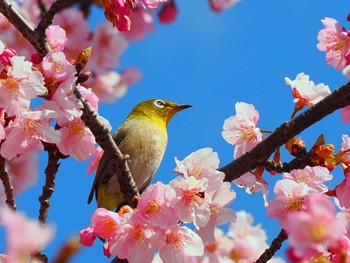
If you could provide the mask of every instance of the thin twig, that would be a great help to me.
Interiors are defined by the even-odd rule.
[[[281,247],[283,242],[288,239],[288,236],[284,229],[281,229],[280,233],[278,235],[272,242],[269,248],[267,248],[261,256],[254,262],[257,263],[265,263],[269,261]]]
[[[62,155],[55,144],[52,144],[44,143],[45,149],[48,153],[48,162],[45,171],[46,177],[45,184],[42,189],[42,194],[38,199],[40,203],[39,217],[39,221],[45,224],[48,215],[48,211],[50,206],[50,199],[54,191],[56,175],[59,167],[59,163],[58,162]]]
[[[5,192],[6,200],[6,204],[15,211],[17,207],[14,198],[14,193],[13,188],[9,179],[9,176],[6,170],[5,164],[6,166],[6,160],[1,155],[0,158],[0,178],[3,184]]]
[[[320,120],[333,112],[350,104],[350,82],[341,87],[312,107],[308,109],[301,114],[286,122],[281,125],[271,134],[251,150],[222,168],[218,169],[225,173],[225,181],[232,181],[238,178],[245,173],[258,167],[263,166],[268,157],[279,147],[286,143],[290,139]]]

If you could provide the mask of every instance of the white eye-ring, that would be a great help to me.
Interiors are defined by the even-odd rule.
[[[158,108],[164,108],[165,106],[165,102],[159,99],[158,99],[154,101],[154,105]]]

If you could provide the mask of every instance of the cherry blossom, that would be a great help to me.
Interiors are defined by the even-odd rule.
[[[66,33],[68,39],[64,48],[66,57],[69,61],[72,59],[77,59],[78,54],[84,49],[91,45],[88,40],[90,36],[90,32],[88,24],[84,17],[83,13],[80,9],[76,8],[68,8],[60,12],[55,16],[53,20],[53,24],[58,25],[64,29]]]
[[[350,177],[350,172],[348,171],[346,172],[345,173],[345,177],[343,181],[338,185],[336,186],[335,190],[336,196],[339,202],[339,205],[342,207],[346,208],[350,208],[350,197],[349,193],[350,187],[350,180],[349,175]]]
[[[160,249],[164,243],[161,237],[161,233],[155,228],[148,224],[142,216],[139,213],[131,212],[125,214],[121,216],[121,222],[117,229],[114,236],[109,240],[109,251],[111,255],[117,254],[120,259],[127,259],[129,263],[146,262],[151,262],[154,255],[154,249]]]
[[[280,220],[284,220],[286,216],[290,213],[294,211],[300,211],[305,209],[304,200],[306,195],[307,195],[311,192],[317,191],[310,187],[303,182],[299,183],[289,179],[278,180],[274,188],[275,198],[269,201],[268,209],[266,213],[269,216]]]
[[[119,60],[120,56],[124,53],[128,46],[128,43],[122,34],[116,30],[109,24],[98,24],[92,39],[92,43],[93,49],[87,65],[87,70],[90,70],[95,73],[101,73],[103,69],[109,68],[113,68],[119,66]]]
[[[175,2],[173,0],[169,0],[162,5],[161,9],[158,14],[158,18],[161,23],[170,23],[174,21],[176,19],[178,12]]]
[[[319,31],[317,38],[319,42],[316,47],[321,51],[326,52],[326,63],[332,66],[336,69],[340,70],[345,68],[350,62],[350,37],[348,32],[346,32],[344,28],[341,28],[337,20],[330,18],[326,17],[325,19],[321,20],[325,28]]]
[[[2,156],[10,160],[19,154],[26,153],[30,152],[34,150],[43,149],[41,141],[52,143],[59,143],[61,140],[61,132],[53,128],[50,124],[51,120],[59,115],[53,110],[51,109],[45,109],[41,110],[33,110],[20,113],[13,123],[11,123],[7,129],[7,133],[5,141],[2,143],[0,152]]]
[[[225,207],[232,203],[236,197],[236,193],[231,189],[231,184],[225,181],[217,190],[213,195],[209,197],[206,194],[206,199],[209,204],[210,214],[210,218],[206,226],[201,228],[196,232],[200,235],[204,242],[208,242],[213,243],[215,240],[214,232],[215,230],[215,226],[223,225],[229,222],[234,222],[236,218],[235,212],[231,208]]]
[[[254,262],[264,251],[268,247],[266,242],[267,238],[265,231],[261,227],[261,225],[253,225],[253,219],[252,215],[244,211],[239,211],[236,213],[237,219],[235,223],[231,223],[227,234],[228,237],[232,238],[233,244],[233,248],[230,252],[230,257],[233,261],[238,262]]]
[[[97,170],[100,160],[103,154],[103,150],[99,145],[97,148],[96,146],[94,153],[92,155],[93,157],[90,162],[88,166],[87,172],[85,173],[90,174],[93,172]]]
[[[225,120],[223,127],[224,131],[222,133],[223,138],[229,143],[235,146],[234,154],[234,158],[238,158],[243,154],[250,150],[258,144],[263,138],[262,134],[257,126],[256,127],[259,117],[259,113],[255,109],[253,105],[242,102],[237,102],[235,106],[236,110],[236,115],[232,116]]]
[[[294,101],[296,104],[294,112],[292,116],[298,111],[302,109],[303,107],[308,106],[312,106],[327,96],[331,93],[329,87],[322,83],[315,85],[313,81],[310,81],[309,75],[303,73],[299,73],[293,81],[287,77],[285,79],[286,84],[291,86],[292,90],[292,96],[295,98]]]
[[[6,205],[0,208],[0,224],[6,228],[6,262],[29,262],[30,260],[31,253],[35,252],[41,249],[46,245],[47,245],[52,238],[54,234],[55,230],[54,226],[50,225],[42,225],[35,220],[28,219],[22,214],[9,209]]]
[[[65,54],[63,52],[55,51],[50,51],[44,58],[41,64],[41,68],[43,73],[46,78],[52,79],[53,82],[62,82],[70,78],[71,76],[75,71],[75,70],[74,66],[67,61],[66,58]]]
[[[126,31],[122,32],[125,38],[128,42],[139,41],[145,38],[145,36],[149,33],[154,31],[155,30],[153,20],[153,18],[149,11],[142,8],[136,8],[132,13],[130,17],[130,18],[132,25],[129,31]]]
[[[296,255],[304,259],[308,259],[314,256],[327,251],[327,246],[337,242],[345,233],[345,229],[340,220],[335,217],[335,209],[332,203],[328,197],[322,194],[315,192],[306,196],[305,201],[305,210],[291,213],[287,215],[283,225],[282,225],[289,235],[290,244],[294,249]]]
[[[77,160],[87,160],[90,156],[94,154],[95,150],[95,138],[90,129],[86,127],[83,121],[79,118],[76,118],[71,121],[60,122],[61,127],[60,130],[62,137],[61,141],[57,145],[60,151],[65,155],[70,155]]]
[[[180,262],[184,262],[185,256],[199,256],[203,255],[204,250],[204,246],[202,241],[200,237],[194,232],[190,229],[186,227],[182,227],[177,225],[168,229],[165,233],[165,245],[160,249],[159,254],[161,258],[164,262],[175,263]]]
[[[204,227],[210,219],[210,210],[209,205],[204,199],[201,195],[205,190],[208,184],[208,181],[205,177],[198,181],[195,177],[191,176],[186,178],[178,177],[174,179],[169,183],[173,188],[176,192],[177,202],[175,202],[175,212],[178,218],[183,222],[191,223],[192,221],[196,227]]]
[[[207,193],[215,191],[220,187],[222,183],[224,178],[224,174],[218,171],[219,165],[219,161],[218,154],[210,148],[203,148],[192,153],[183,160],[179,161],[176,157],[175,160],[177,166],[174,170],[175,173],[182,174],[186,178],[193,176],[199,180],[203,178],[208,179],[208,185],[206,189]]]
[[[156,226],[162,229],[166,229],[176,224],[181,220],[176,216],[174,207],[173,206],[173,202],[176,196],[175,194],[175,190],[170,187],[169,185],[165,185],[161,182],[157,182],[147,188],[145,192],[140,196],[137,207],[138,211],[144,218],[148,220],[151,225]]]
[[[24,111],[29,109],[30,103],[32,99],[40,95],[44,95],[46,93],[46,89],[44,85],[44,81],[43,77],[40,72],[32,71],[32,62],[26,61],[24,57],[14,56],[10,58],[11,64],[7,71],[7,77],[0,80],[0,107],[5,109],[7,114],[10,116],[17,115]]]
[[[298,183],[304,183],[310,187],[320,192],[326,192],[329,188],[325,185],[323,183],[332,179],[333,177],[327,168],[319,166],[312,167],[308,166],[307,166],[303,169],[297,169],[293,170],[289,173],[284,173],[283,176],[284,179],[290,179],[295,181]]]
[[[45,34],[47,39],[47,41],[52,51],[63,51],[66,43],[67,42],[66,33],[60,26],[56,25],[51,25],[45,30]]]
[[[214,12],[221,12],[223,8],[224,9],[228,9],[232,7],[237,4],[240,0],[210,0],[210,6]]]

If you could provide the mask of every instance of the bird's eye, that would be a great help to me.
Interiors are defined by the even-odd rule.
[[[154,105],[158,108],[164,108],[165,106],[165,102],[159,99],[158,99],[154,101]]]

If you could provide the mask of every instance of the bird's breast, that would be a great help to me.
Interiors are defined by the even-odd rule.
[[[126,135],[124,140],[120,143],[119,147],[122,153],[129,156],[129,162],[128,162],[130,170],[134,178],[136,184],[139,190],[143,189],[149,182],[157,170],[162,160],[166,147],[168,138],[167,135],[166,127],[146,120],[128,120],[121,128],[126,130]]]

